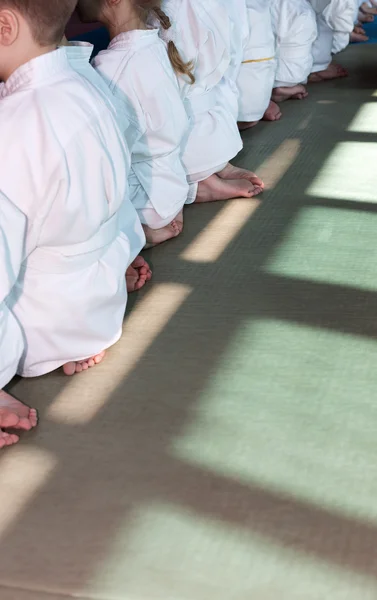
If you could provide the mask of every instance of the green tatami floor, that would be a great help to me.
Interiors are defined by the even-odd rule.
[[[123,337],[100,367],[69,380],[58,372],[38,380],[17,380],[9,387],[16,396],[40,409],[40,427],[0,456],[0,600],[334,600],[377,600],[377,63],[376,46],[353,46],[338,59],[351,70],[349,79],[310,87],[309,100],[286,103],[281,123],[263,123],[245,134],[245,149],[238,162],[265,177],[268,189],[261,202],[242,200],[187,208],[184,236],[148,253],[154,272],[154,282],[131,299]]]

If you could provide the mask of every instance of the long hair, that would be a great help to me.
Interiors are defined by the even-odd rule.
[[[167,45],[168,55],[172,66],[175,72],[180,75],[187,76],[191,84],[195,84],[195,77],[193,71],[194,66],[192,61],[184,62],[173,40],[168,40]],[[146,11],[148,15],[154,15],[158,21],[162,29],[166,31],[173,27],[170,19],[161,8],[161,0],[145,0],[147,1],[137,0],[137,6],[144,11]]]

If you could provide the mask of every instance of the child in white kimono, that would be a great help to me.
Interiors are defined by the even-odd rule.
[[[189,119],[189,137],[183,153],[183,160],[189,176],[189,181],[197,186],[196,202],[204,202],[229,199],[235,197],[251,197],[262,192],[263,182],[254,174],[249,171],[235,167],[228,162],[243,148],[237,124],[238,96],[236,80],[239,70],[235,61],[235,45],[241,43],[242,34],[234,22],[234,5],[225,0],[163,0],[162,5],[164,13],[168,15],[171,25],[169,29],[162,32],[166,43],[174,42],[185,62],[193,62],[195,83],[183,76],[178,77],[181,94]]]
[[[6,27],[0,29],[0,79],[6,82],[0,87],[0,116],[2,141],[0,157],[0,184],[2,193],[26,216],[27,224],[21,273],[5,303],[23,328],[24,350],[17,370],[20,375],[30,377],[42,375],[62,366],[68,375],[84,370],[101,361],[105,350],[120,338],[127,299],[125,273],[145,243],[145,237],[135,210],[129,201],[127,180],[130,158],[109,99],[88,80],[76,73],[69,65],[65,48],[56,49],[63,35],[65,26],[76,4],[76,0],[60,0],[59,4],[36,0],[5,0],[1,3],[0,16]]]
[[[313,63],[312,48],[317,36],[316,16],[312,7],[307,0],[272,0],[271,6],[272,20],[277,43],[277,67],[272,97],[277,103],[291,98],[296,99],[304,99],[307,95],[305,85],[312,69]]]
[[[108,85],[115,97],[123,101],[124,111],[129,117],[129,126],[125,133],[132,157],[131,172],[129,180],[132,203],[137,211],[145,232],[148,245],[156,245],[180,234],[183,228],[183,208],[185,203],[194,201],[196,189],[190,189],[185,168],[182,161],[182,149],[188,129],[188,119],[180,96],[177,79],[164,44],[159,36],[159,28],[146,27],[147,11],[143,13],[133,1],[125,0],[112,4],[102,0],[79,0],[78,11],[83,21],[101,21],[107,28],[111,38],[110,46],[95,58],[93,64]],[[181,62],[181,70],[190,76],[189,68]]]
[[[357,0],[309,0],[316,14],[318,34],[316,40],[313,45],[313,66],[312,73],[309,79],[312,83],[347,76],[347,71],[342,67],[332,61],[332,54],[343,50],[350,42],[350,37],[353,30],[356,14],[356,4]]]
[[[128,130],[130,125],[127,113],[124,110],[124,104],[115,97],[110,91],[108,86],[103,79],[91,65],[90,61],[94,48],[90,43],[77,41],[69,42],[64,37],[61,43],[65,48],[66,54],[71,67],[78,73],[96,87],[97,91],[101,92],[103,100],[106,102],[111,111],[115,109],[118,124],[122,132]],[[128,268],[126,272],[127,292],[133,292],[139,290],[152,278],[152,272],[148,264],[143,257],[139,254]]]
[[[275,78],[276,66],[276,47],[271,15],[271,0],[246,0],[248,31],[248,37],[243,48],[243,59],[237,81],[239,92],[239,113],[238,118],[240,130],[245,129],[253,126],[263,118],[270,121],[275,121],[281,119],[281,112],[279,107],[271,98]]]

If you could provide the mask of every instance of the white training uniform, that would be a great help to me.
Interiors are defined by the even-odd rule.
[[[109,87],[114,96],[122,101],[130,123],[125,135],[131,152],[131,173],[129,179],[131,200],[138,213],[141,222],[153,229],[159,229],[169,224],[182,209],[190,194],[186,171],[182,162],[182,146],[188,132],[188,119],[180,95],[177,79],[168,57],[165,45],[159,37],[158,28],[149,30],[136,30],[120,34],[112,40],[107,50],[100,53],[93,61],[93,65]]]
[[[350,36],[353,31],[355,22],[357,18],[359,7],[358,0],[332,0],[329,5],[325,10],[325,18],[328,25],[334,31],[334,35],[332,49],[332,53],[336,54],[344,50],[350,44]]]
[[[315,12],[307,0],[272,0],[271,9],[273,26],[277,44],[277,67],[274,87],[292,87],[306,82],[312,70],[313,60],[312,48],[317,36],[317,25]]]
[[[309,0],[316,13],[318,34],[315,42],[313,46],[313,67],[312,72],[318,72],[327,69],[332,61],[332,54],[342,50],[350,43],[350,35],[353,30],[357,11],[356,4],[356,0]]]
[[[235,121],[238,121],[240,105],[240,93],[237,84],[244,56],[244,52],[249,40],[249,31],[248,14],[245,0],[232,0],[231,4],[228,0],[217,0],[222,7],[224,12],[228,13],[228,28],[224,28],[224,36],[227,35],[230,59],[228,68],[219,87],[219,102],[222,102],[226,108],[231,110]]]
[[[26,217],[0,190],[0,313],[0,391],[11,380],[16,373],[24,350],[23,334],[19,325],[11,310],[7,306],[6,301],[19,275],[22,262],[26,228]]]
[[[162,9],[170,17],[172,25],[167,34],[177,47],[184,61],[193,61],[196,82],[192,85],[187,77],[179,77],[180,92],[189,118],[189,136],[183,155],[183,160],[191,182],[199,182],[222,170],[231,159],[235,157],[242,148],[242,142],[234,113],[234,97],[230,105],[224,101],[224,95],[219,86],[227,85],[226,74],[232,63],[231,49],[229,36],[230,24],[229,10],[221,0],[163,0]],[[168,40],[165,34],[163,39]]]
[[[269,105],[275,78],[276,65],[275,50],[275,37],[273,32],[270,5],[272,0],[246,0],[247,10],[247,17],[249,28],[249,34],[247,42],[244,47],[243,60],[237,82],[240,95],[239,102],[239,121],[246,122],[252,122],[261,120]]]
[[[17,70],[0,89],[0,114],[2,142],[0,156],[0,185],[3,192],[27,217],[27,229],[23,268],[7,304],[22,326],[25,334],[25,349],[18,373],[24,376],[38,376],[53,370],[67,362],[88,358],[111,346],[120,338],[127,297],[125,272],[146,241],[137,213],[128,199],[127,177],[129,166],[129,154],[115,117],[101,93],[87,80],[76,73],[69,65],[65,49],[61,48],[31,61]]]
[[[130,122],[127,113],[124,109],[124,104],[115,97],[111,92],[108,86],[104,80],[94,68],[90,62],[94,50],[94,46],[87,42],[77,41],[68,42],[64,47],[70,66],[79,74],[95,86],[97,90],[101,95],[103,100],[116,117],[120,131],[125,131],[130,127]],[[131,160],[129,149],[126,148],[127,156],[127,161],[128,168],[130,168]]]

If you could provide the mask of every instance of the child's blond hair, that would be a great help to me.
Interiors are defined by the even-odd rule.
[[[167,43],[168,51],[168,55],[173,68],[177,74],[187,76],[192,84],[195,84],[195,77],[193,71],[193,61],[184,62],[173,40],[169,40]],[[152,13],[157,19],[163,30],[167,31],[173,26],[170,19],[161,8],[161,0],[135,0],[136,6],[148,13]]]

